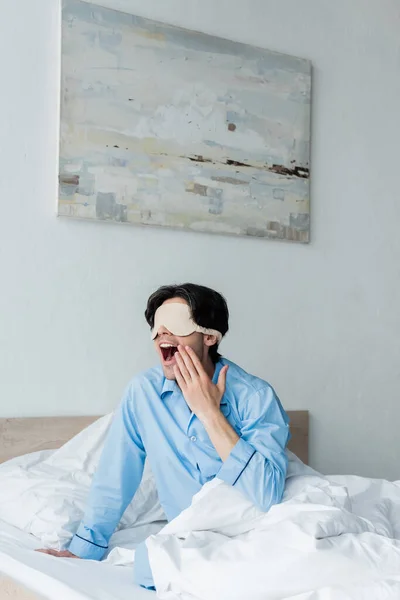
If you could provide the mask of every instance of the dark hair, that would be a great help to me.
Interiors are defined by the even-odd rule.
[[[220,332],[224,336],[228,330],[229,313],[227,304],[225,298],[217,292],[209,288],[199,285],[190,283],[186,283],[181,285],[176,285],[162,286],[149,297],[145,314],[145,318],[151,329],[154,325],[155,312],[166,300],[178,297],[184,299],[189,306],[191,311],[193,320],[199,325],[206,328],[215,329]],[[221,356],[218,352],[218,342],[210,348],[209,355],[215,365]]]

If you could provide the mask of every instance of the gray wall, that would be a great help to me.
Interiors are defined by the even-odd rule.
[[[160,283],[190,279],[214,286],[226,294],[232,313],[232,330],[223,347],[227,356],[274,383],[287,409],[308,408],[312,415],[311,455],[313,466],[324,471],[400,478],[398,428],[400,417],[400,308],[400,196],[399,192],[400,74],[399,1],[395,0],[337,0],[249,0],[240,2],[229,0],[126,0],[107,3],[149,17],[310,59],[314,65],[312,172],[312,245],[306,246],[55,219],[57,155],[58,9],[55,0],[20,0],[4,3],[0,31],[2,93],[0,97],[1,167],[0,188],[2,212],[0,223],[0,416],[79,414],[105,412],[114,406],[131,375],[155,361],[142,313],[147,295]]]

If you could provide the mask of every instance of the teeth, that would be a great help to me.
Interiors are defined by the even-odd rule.
[[[161,346],[159,347],[163,348],[167,348],[176,347],[173,344],[163,343],[159,345]]]

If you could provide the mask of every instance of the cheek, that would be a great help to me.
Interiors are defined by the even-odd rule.
[[[203,359],[204,349],[204,340],[202,335],[198,334],[195,339],[194,342],[193,348],[198,356],[201,360]]]
[[[179,338],[179,344],[183,346],[189,346],[201,357],[203,350],[203,335],[196,333],[194,333],[188,336]]]

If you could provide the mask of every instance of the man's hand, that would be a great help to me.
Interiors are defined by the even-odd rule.
[[[203,424],[217,452],[224,462],[227,458],[239,439],[238,435],[224,416],[220,409],[221,400],[225,392],[228,366],[224,366],[221,370],[217,384],[213,383],[203,367],[195,352],[189,347],[178,346],[178,351],[175,355],[177,364],[174,368],[175,376],[188,406]]]
[[[36,551],[41,553],[63,558],[74,558],[78,559],[79,557],[73,554],[67,550],[61,551],[54,550],[52,549],[38,549]]]
[[[214,418],[220,411],[220,403],[225,391],[228,366],[224,366],[220,372],[217,384],[214,384],[211,380],[193,349],[189,347],[178,346],[178,351],[175,355],[177,364],[174,368],[174,373],[178,384],[189,407],[203,423],[207,419]]]

